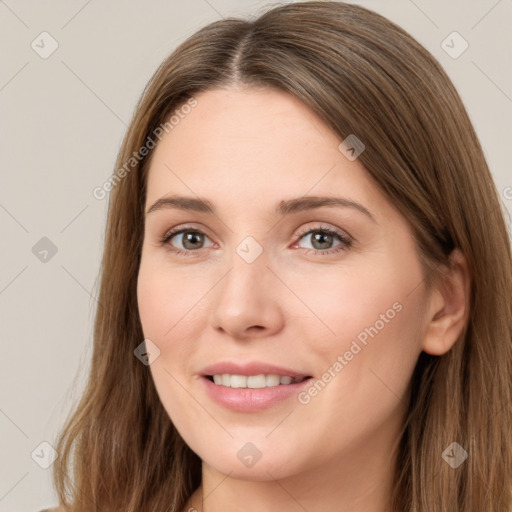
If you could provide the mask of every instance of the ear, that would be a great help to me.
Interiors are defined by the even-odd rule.
[[[422,350],[432,355],[441,355],[449,351],[459,338],[469,318],[471,282],[467,262],[460,249],[454,249],[450,256],[450,266],[438,285],[432,290],[425,320],[425,329]]]

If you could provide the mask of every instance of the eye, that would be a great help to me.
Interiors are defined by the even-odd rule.
[[[320,226],[315,228],[299,233],[300,240],[310,237],[312,248],[307,250],[308,255],[311,251],[314,255],[323,254],[333,254],[350,248],[353,242],[351,238],[343,232],[331,228]],[[332,245],[335,238],[336,238],[341,242],[333,247]]]
[[[348,249],[353,243],[352,239],[344,233],[335,229],[323,226],[318,227],[304,231],[296,235],[301,240],[311,236],[312,249],[306,249],[306,254],[313,253],[314,255],[323,254],[333,254]],[[166,246],[173,252],[180,255],[193,255],[203,248],[205,239],[209,239],[203,232],[195,228],[189,227],[174,228],[166,233],[161,240],[161,244]],[[173,238],[178,238],[184,249],[175,246],[172,242]],[[338,245],[331,246],[336,238],[341,242]]]
[[[203,249],[204,239],[209,239],[205,234],[198,230],[191,227],[182,227],[184,228],[173,229],[166,233],[161,240],[162,245],[168,245],[171,251],[181,255],[191,255],[199,249]],[[170,240],[176,237],[179,239],[185,250],[174,247]]]

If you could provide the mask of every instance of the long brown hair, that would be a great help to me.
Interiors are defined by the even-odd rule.
[[[470,317],[462,335],[452,349],[440,357],[421,353],[412,377],[409,408],[400,443],[393,499],[397,512],[509,512],[512,508],[512,447],[509,429],[512,424],[512,255],[502,206],[478,140],[459,95],[438,62],[404,30],[371,10],[340,2],[310,1],[276,7],[251,20],[231,18],[208,24],[180,45],[159,67],[142,94],[120,150],[110,192],[91,369],[85,392],[58,439],[54,478],[62,507],[78,512],[89,510],[138,512],[158,510],[180,512],[201,479],[201,461],[182,440],[160,402],[148,368],[138,361],[133,352],[143,339],[137,304],[136,286],[144,229],[144,208],[149,155],[126,167],[126,163],[178,109],[207,89],[236,86],[273,87],[299,97],[342,139],[354,133],[367,147],[358,158],[383,192],[411,223],[424,268],[427,288],[436,282],[453,248],[459,248],[466,258],[471,275]],[[455,469],[445,462],[441,454],[454,441],[468,452],[467,460]]]

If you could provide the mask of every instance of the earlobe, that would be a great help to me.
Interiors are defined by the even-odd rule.
[[[441,278],[440,283],[431,293],[430,301],[427,313],[422,348],[426,353],[433,355],[442,355],[449,351],[457,341],[464,329],[468,321],[470,309],[470,300],[471,280],[467,262],[460,249],[455,249],[450,256],[450,268],[446,270],[445,275]]]

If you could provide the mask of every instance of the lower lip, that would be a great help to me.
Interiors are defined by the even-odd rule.
[[[302,389],[310,384],[311,378],[306,379],[301,382],[287,385],[281,385],[255,389],[251,388],[233,388],[216,384],[205,377],[202,377],[207,393],[214,401],[222,406],[234,411],[243,412],[251,412],[263,410],[269,408],[278,403],[298,394]]]

